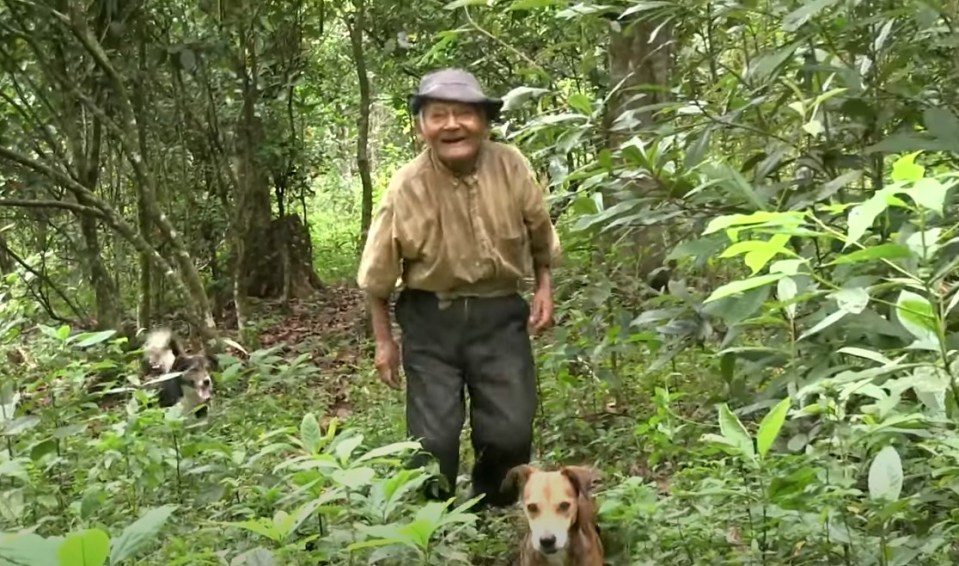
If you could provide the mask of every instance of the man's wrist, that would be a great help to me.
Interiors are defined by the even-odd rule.
[[[549,267],[538,267],[536,270],[535,284],[536,290],[547,290],[551,289],[551,273]]]

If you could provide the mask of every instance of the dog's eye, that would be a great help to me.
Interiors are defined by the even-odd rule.
[[[538,506],[532,503],[527,505],[527,510],[530,514],[534,514],[538,512]]]
[[[563,501],[565,502],[561,502],[558,506],[558,510],[561,512],[566,512],[570,510],[571,505],[569,502]]]

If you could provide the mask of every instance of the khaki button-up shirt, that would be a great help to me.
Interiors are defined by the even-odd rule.
[[[493,296],[517,292],[523,278],[533,274],[533,269],[553,266],[560,257],[559,240],[544,201],[544,193],[525,157],[515,147],[487,140],[482,146],[474,174],[458,178],[439,162],[428,149],[395,173],[372,220],[359,267],[358,284],[365,292],[380,298],[387,298],[399,282],[408,288],[433,292],[445,298],[460,296]]]

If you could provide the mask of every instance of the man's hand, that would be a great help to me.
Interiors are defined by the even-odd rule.
[[[531,306],[530,317],[530,321],[534,334],[539,334],[549,328],[553,325],[554,306],[551,286],[545,285],[538,288],[534,294]]]
[[[399,372],[400,358],[398,345],[394,339],[390,338],[385,340],[378,340],[376,344],[375,359],[375,366],[380,379],[388,386],[393,389],[400,389],[401,385]]]

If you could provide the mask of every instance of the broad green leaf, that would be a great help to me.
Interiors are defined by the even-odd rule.
[[[44,537],[25,530],[17,532],[0,532],[0,564],[12,566],[27,565],[59,565],[58,553],[59,547],[65,540],[58,537]]]
[[[802,212],[791,211],[787,212],[757,211],[750,214],[740,214],[720,216],[712,219],[708,224],[702,235],[706,235],[737,226],[773,226],[794,227],[802,224],[804,216]]]
[[[110,550],[110,543],[109,536],[103,530],[93,528],[68,535],[58,550],[59,566],[101,566],[106,563]]]
[[[372,468],[366,467],[359,467],[348,469],[336,470],[331,474],[331,478],[338,484],[352,490],[359,490],[369,486],[375,477],[375,472]]]
[[[796,50],[802,43],[800,40],[786,45],[774,51],[765,53],[754,60],[750,62],[746,77],[761,81],[767,78],[793,56]]]
[[[116,334],[116,330],[106,330],[106,331],[87,333],[83,333],[72,336],[69,341],[73,343],[73,345],[79,348],[84,348],[92,346],[108,340]]]
[[[812,0],[801,3],[799,8],[788,14],[782,19],[782,26],[783,30],[790,33],[796,31],[804,24],[824,10],[838,3],[840,0]]]
[[[887,445],[876,455],[869,469],[868,481],[869,495],[872,500],[877,501],[881,500],[894,502],[899,500],[903,484],[903,470],[900,456],[893,446]]]
[[[319,451],[323,444],[323,437],[321,428],[314,414],[312,413],[306,413],[301,421],[300,430],[300,439],[304,446],[311,454],[315,454]]]
[[[520,107],[530,100],[541,96],[548,93],[548,89],[524,86],[519,86],[513,88],[502,97],[504,102],[503,109],[505,111],[513,110]]]
[[[231,562],[231,566],[276,566],[277,562],[272,552],[265,548],[261,547],[257,547],[236,556]]]
[[[802,128],[805,132],[814,137],[820,136],[825,130],[825,129],[821,122],[817,119],[813,119],[805,123]]]
[[[884,212],[888,206],[886,198],[886,193],[880,191],[864,202],[852,208],[847,219],[847,240],[843,247],[845,248],[852,244],[859,241],[869,228],[871,228],[877,216]]]
[[[893,181],[900,182],[917,182],[924,177],[925,167],[915,163],[915,160],[921,152],[912,152],[901,157],[894,162],[891,176]]]
[[[747,279],[734,281],[721,286],[714,291],[703,303],[708,303],[726,297],[738,294],[746,291],[773,283],[786,276],[783,272],[752,277]]]
[[[784,303],[788,303],[796,297],[798,290],[795,280],[790,277],[784,277],[777,282],[777,297],[780,302]],[[790,321],[795,318],[797,306],[795,303],[785,304],[784,308]]]
[[[354,451],[363,443],[364,435],[358,433],[351,436],[344,438],[337,443],[334,449],[336,457],[342,466],[346,466]]]
[[[868,291],[864,288],[847,288],[841,289],[830,295],[836,301],[839,308],[844,311],[849,313],[856,314],[861,313],[866,307],[870,299]]]
[[[943,208],[946,197],[950,187],[945,185],[936,179],[930,178],[921,178],[915,182],[913,186],[904,191],[917,205],[935,212],[941,216],[944,214]]]
[[[489,5],[489,0],[455,0],[444,5],[444,9],[449,10],[453,10],[464,7],[473,6],[482,6]]]
[[[938,344],[938,322],[932,306],[926,298],[907,290],[902,290],[896,304],[896,313],[900,322],[919,342],[927,344]]]
[[[560,4],[560,0],[514,0],[507,9],[510,10],[530,10],[542,8]]]
[[[132,557],[153,540],[174,511],[177,509],[178,505],[165,505],[151,509],[132,524],[126,527],[118,537],[111,542],[110,563],[115,564]]]
[[[593,113],[592,100],[584,94],[580,93],[574,93],[569,97],[568,102],[571,107],[585,115],[589,116]]]
[[[740,454],[748,459],[752,459],[756,456],[752,440],[747,431],[738,418],[729,408],[724,402],[719,408],[719,424],[722,435],[728,442],[739,450]]]
[[[370,460],[374,460],[388,456],[391,456],[410,451],[414,451],[421,448],[421,443],[414,441],[401,441],[378,447],[370,450],[355,460],[353,464],[358,464]]]
[[[924,261],[929,261],[933,260],[941,247],[939,243],[942,235],[942,228],[936,227],[923,231],[919,231],[912,234],[906,239],[906,244],[910,251],[919,257]]]
[[[778,254],[783,253],[787,255],[794,255],[792,251],[786,248],[789,238],[789,234],[774,234],[764,247],[753,250],[747,253],[744,259],[745,264],[751,269],[751,275],[754,275],[764,268],[769,261]]]
[[[826,265],[842,265],[869,261],[879,259],[897,259],[910,257],[911,253],[909,248],[900,244],[890,243],[886,243],[875,246],[869,247],[839,256]]]
[[[881,354],[863,348],[851,347],[844,347],[837,350],[837,353],[851,355],[871,360],[884,365],[894,364],[894,362]]]
[[[781,401],[767,413],[760,423],[756,439],[757,450],[760,458],[764,458],[775,441],[779,434],[789,410],[791,401],[788,397]]]
[[[775,262],[771,265],[769,270],[771,274],[779,273],[790,276],[796,276],[799,272],[799,268],[807,261],[803,259],[791,259],[789,260],[780,260]]]
[[[803,340],[833,325],[846,316],[850,312],[840,309],[827,316],[811,328],[799,336],[798,340]]]
[[[623,20],[636,13],[654,10],[659,8],[670,7],[674,6],[675,3],[671,1],[659,0],[634,0],[629,3],[630,5],[619,17],[619,19]]]
[[[27,471],[23,466],[19,460],[8,460],[0,464],[0,478],[7,477],[14,478],[24,482],[29,482],[29,475]]]
[[[959,120],[953,112],[947,108],[939,107],[929,107],[923,113],[923,123],[927,130],[940,142],[953,148],[951,152],[959,152]]]

